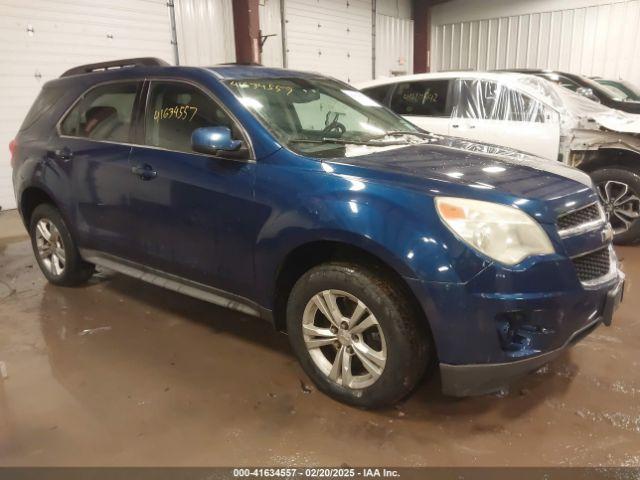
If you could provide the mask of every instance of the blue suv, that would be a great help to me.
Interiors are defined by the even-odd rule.
[[[602,323],[609,324],[623,294],[623,279],[611,243],[612,234],[589,176],[574,169],[493,146],[436,136],[424,132],[345,83],[316,74],[253,66],[225,65],[212,68],[174,67],[146,58],[81,66],[45,84],[11,146],[15,195],[42,272],[51,283],[72,287],[90,279],[96,265],[271,321],[278,330],[286,331],[301,365],[320,390],[344,402],[367,408],[394,403],[411,392],[432,365],[439,365],[444,393],[455,395],[481,394],[501,389],[512,379],[541,366]]]

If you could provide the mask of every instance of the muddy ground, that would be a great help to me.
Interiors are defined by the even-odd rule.
[[[437,376],[425,382],[415,394],[397,407],[381,411],[362,411],[342,405],[319,393],[300,370],[284,336],[261,321],[118,275],[105,273],[96,276],[87,287],[70,289],[48,286],[36,266],[28,241],[16,237],[0,242],[0,362],[5,378],[0,379],[0,465],[369,465],[412,466],[417,465],[640,466],[640,296],[635,283],[640,280],[640,248],[619,248],[628,280],[626,300],[610,328],[602,327],[545,369],[522,380],[506,394],[464,399],[442,397]]]

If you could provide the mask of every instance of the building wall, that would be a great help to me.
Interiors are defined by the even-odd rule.
[[[77,65],[127,57],[155,56],[172,63],[174,58],[170,24],[166,0],[112,0],[108,2],[98,2],[86,0],[0,0],[0,40],[3,46],[0,58],[0,89],[3,93],[3,106],[0,121],[0,206],[3,210],[15,208],[15,201],[11,179],[8,144],[16,135],[20,125],[33,101],[46,81],[57,77],[67,69]]]
[[[385,15],[380,13],[376,13],[376,32],[375,53],[376,59],[375,78],[395,76],[413,73],[413,43],[414,23],[411,18]]]
[[[433,7],[432,12],[432,70],[528,68],[542,68],[564,70],[577,73],[627,79],[640,84],[640,66],[636,53],[640,48],[640,0],[605,1],[601,0],[525,0],[518,2],[503,0],[489,0],[482,2],[467,0],[456,0]]]
[[[235,62],[235,41],[233,21],[232,0],[174,0],[178,48],[180,65],[209,66],[221,63]]]

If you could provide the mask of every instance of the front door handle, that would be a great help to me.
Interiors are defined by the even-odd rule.
[[[157,172],[152,166],[148,164],[142,165],[135,165],[131,167],[131,172],[143,180],[149,180],[153,179],[157,176]]]
[[[56,149],[48,152],[49,156],[54,158],[58,160],[68,161],[69,160],[73,157],[73,152],[67,147],[61,147],[63,148]]]

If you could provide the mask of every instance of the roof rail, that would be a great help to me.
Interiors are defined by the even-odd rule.
[[[95,72],[96,71],[106,71],[111,69],[140,66],[170,66],[167,62],[161,59],[152,57],[142,57],[136,58],[118,60],[89,64],[83,65],[69,69],[62,74],[60,78],[76,75]]]

